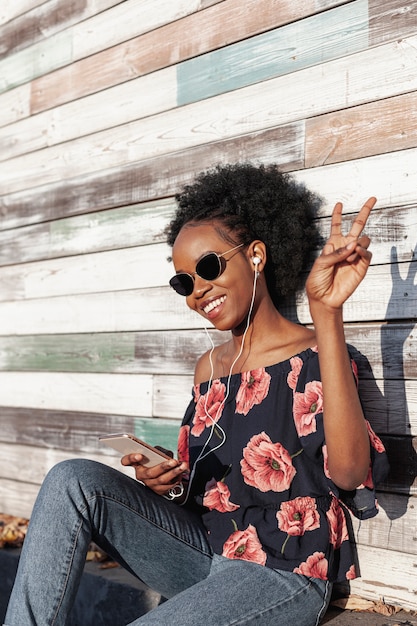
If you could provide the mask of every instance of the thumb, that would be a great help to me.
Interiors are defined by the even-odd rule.
[[[324,246],[322,250],[321,255],[322,256],[328,255],[334,252],[334,247],[332,243],[327,242]]]

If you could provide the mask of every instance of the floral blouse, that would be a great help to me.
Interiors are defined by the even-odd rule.
[[[274,365],[222,378],[196,385],[179,433],[179,458],[190,463],[191,484],[186,506],[198,506],[214,552],[229,558],[249,560],[265,566],[332,581],[356,578],[354,542],[348,510],[363,520],[377,514],[374,483],[386,475],[387,463],[383,445],[368,424],[373,461],[365,484],[352,492],[342,492],[332,481],[327,468],[327,456],[323,424],[323,398],[317,349],[308,349],[293,358]],[[357,377],[357,366],[352,359],[352,371]]]

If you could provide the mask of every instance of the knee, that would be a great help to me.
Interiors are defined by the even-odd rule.
[[[60,462],[51,468],[45,478],[42,486],[42,490],[53,491],[60,494],[70,491],[73,486],[81,486],[86,483],[94,482],[94,476],[98,476],[100,473],[101,464],[87,459],[71,459]]]

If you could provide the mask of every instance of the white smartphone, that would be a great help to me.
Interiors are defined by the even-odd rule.
[[[116,433],[98,437],[100,441],[118,451],[123,455],[134,453],[141,453],[144,457],[142,464],[148,467],[152,467],[172,458],[161,451],[151,446],[145,442],[128,433]]]

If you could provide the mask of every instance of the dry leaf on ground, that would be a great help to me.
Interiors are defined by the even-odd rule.
[[[9,547],[20,547],[23,543],[26,534],[29,521],[27,519],[4,514],[0,514],[0,548]]]
[[[390,616],[399,612],[402,608],[392,605],[387,604],[382,600],[376,601],[370,601],[358,596],[349,596],[349,597],[337,599],[331,602],[332,606],[334,606],[343,609],[355,611],[361,611],[377,613],[386,616]]]

